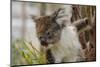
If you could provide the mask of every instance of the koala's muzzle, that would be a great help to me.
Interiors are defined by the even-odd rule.
[[[44,41],[41,41],[41,45],[45,47],[49,46],[48,45],[48,43]]]
[[[48,45],[48,43],[46,41],[44,37],[40,37],[39,40],[40,38],[41,44],[42,46],[47,47]]]

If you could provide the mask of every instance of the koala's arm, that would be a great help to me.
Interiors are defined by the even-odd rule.
[[[49,48],[46,52],[46,56],[48,63],[55,63],[55,60],[52,54],[50,49]]]

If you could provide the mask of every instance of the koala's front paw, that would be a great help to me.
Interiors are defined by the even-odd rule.
[[[54,56],[53,58],[52,54],[50,50],[47,50],[47,55],[46,55],[48,63],[54,63],[55,61]]]

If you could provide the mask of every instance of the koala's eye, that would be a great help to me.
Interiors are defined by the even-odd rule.
[[[50,32],[47,32],[47,35],[50,35]]]
[[[42,39],[42,37],[39,37],[39,39]]]

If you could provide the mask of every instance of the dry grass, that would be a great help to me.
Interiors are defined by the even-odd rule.
[[[45,64],[46,63],[46,59],[45,54],[46,53],[38,51],[34,46],[31,46],[33,45],[28,42],[24,40],[18,40],[14,41],[11,45],[12,51],[12,57],[11,62],[12,60],[11,65],[21,65],[34,64]]]

